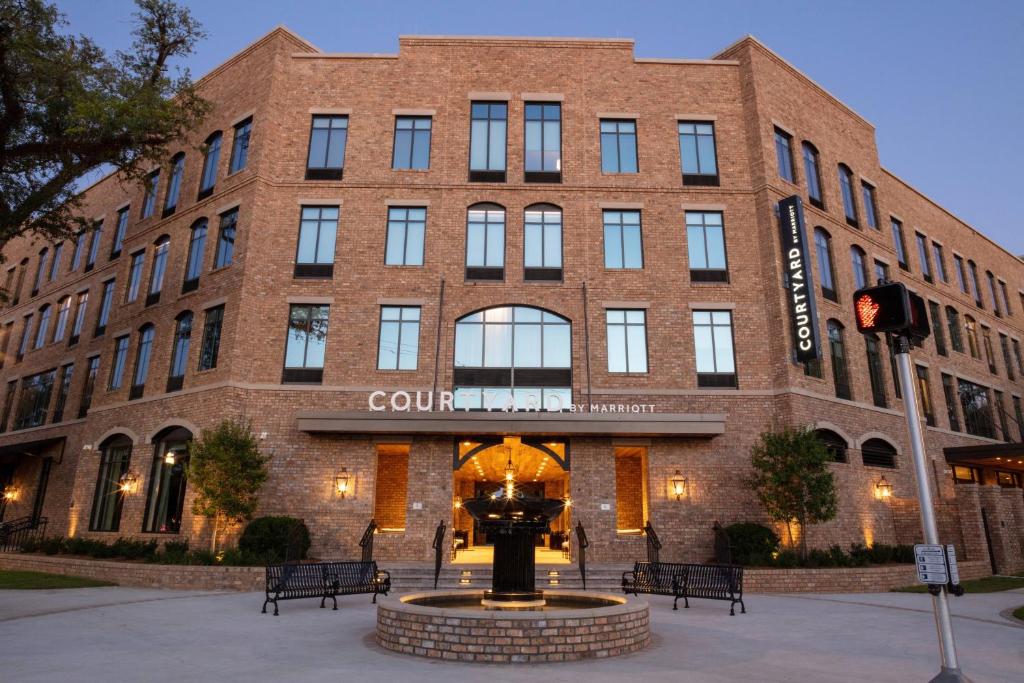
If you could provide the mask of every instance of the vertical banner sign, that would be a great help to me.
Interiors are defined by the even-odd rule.
[[[806,362],[820,358],[821,341],[818,326],[812,267],[809,259],[802,201],[799,196],[793,195],[779,202],[780,232],[784,270],[787,276],[790,319],[793,333],[795,357],[798,362]]]

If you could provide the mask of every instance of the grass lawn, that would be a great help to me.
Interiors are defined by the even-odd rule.
[[[55,589],[114,586],[114,583],[89,579],[75,576],[60,575],[28,571],[12,571],[0,570],[0,589]]]
[[[1024,588],[1024,576],[992,576],[978,579],[965,581],[961,584],[967,593],[987,593]],[[927,586],[922,584],[893,589],[894,592],[927,593]]]
[[[1018,608],[1013,612],[1013,616],[1018,619],[1024,620],[1024,606]]]

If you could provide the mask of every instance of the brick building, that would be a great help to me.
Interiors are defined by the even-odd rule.
[[[193,515],[183,469],[188,439],[227,416],[245,416],[272,458],[260,512],[304,517],[320,556],[353,556],[368,520],[377,519],[376,555],[385,559],[426,560],[438,521],[454,528],[462,548],[484,545],[458,501],[493,490],[511,461],[519,486],[571,501],[548,542],[557,549],[570,525],[585,523],[594,562],[638,557],[648,519],[660,531],[664,557],[703,560],[712,553],[712,524],[765,519],[742,481],[757,433],[780,425],[813,425],[834,449],[841,504],[837,520],[806,530],[812,545],[915,541],[919,527],[904,423],[885,340],[865,340],[855,331],[850,294],[882,274],[905,283],[928,300],[935,334],[913,355],[927,421],[926,440],[943,535],[969,559],[994,558],[1001,568],[1020,567],[1024,516],[1021,400],[1024,393],[1024,263],[880,166],[872,125],[753,38],[744,38],[710,60],[635,58],[630,40],[402,37],[398,55],[328,54],[279,27],[204,77],[199,91],[215,105],[205,123],[138,187],[107,176],[84,191],[84,214],[97,227],[59,246],[28,237],[7,245],[1,276],[10,299],[0,314],[1,466],[5,519],[46,516],[51,534],[208,539],[209,523]],[[796,363],[776,205],[794,194],[802,199],[822,355],[819,361]]]

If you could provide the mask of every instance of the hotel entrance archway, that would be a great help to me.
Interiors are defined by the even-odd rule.
[[[570,465],[568,443],[565,439],[510,437],[464,437],[455,442],[453,464],[452,562],[456,564],[491,564],[493,539],[478,529],[474,520],[462,507],[462,501],[479,496],[491,495],[504,488],[510,475],[516,491],[524,495],[565,500],[566,506],[562,513],[550,523],[550,532],[537,538],[537,564],[560,564],[569,562],[569,533],[571,529]]]

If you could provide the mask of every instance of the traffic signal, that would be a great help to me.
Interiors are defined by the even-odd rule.
[[[911,328],[913,321],[911,303],[904,284],[896,282],[863,288],[855,292],[853,297],[857,330],[862,333],[893,332],[902,332]]]
[[[920,346],[923,341],[930,335],[931,331],[929,322],[926,302],[922,297],[912,292],[908,292],[911,322],[909,332],[911,338],[916,345]]]

